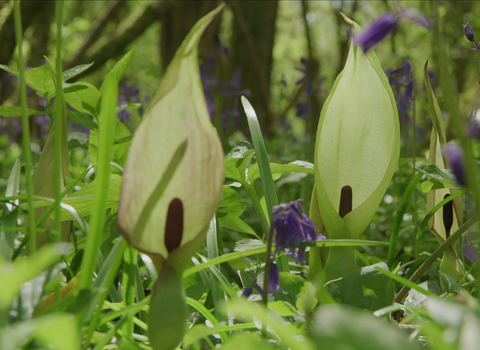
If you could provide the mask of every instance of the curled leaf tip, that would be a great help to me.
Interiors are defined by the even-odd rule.
[[[348,24],[353,25],[354,23],[355,22],[344,14],[345,13],[340,12],[339,13]]]
[[[179,247],[182,239],[183,231],[183,214],[184,214],[182,201],[178,198],[174,198],[170,203],[168,208],[166,221],[165,232],[165,245],[169,253],[175,249]]]

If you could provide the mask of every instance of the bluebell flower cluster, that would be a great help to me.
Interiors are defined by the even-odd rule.
[[[284,250],[292,255],[297,263],[304,265],[306,263],[304,259],[305,247],[298,247],[303,243],[314,243],[318,240],[325,239],[323,234],[317,235],[317,231],[315,223],[305,214],[303,206],[297,200],[289,203],[277,205],[273,209],[273,221],[275,226],[276,238],[275,240],[276,252],[280,250]]]
[[[203,88],[208,110],[213,122],[217,113],[219,113],[225,130],[226,131],[228,123],[228,118],[233,118],[236,124],[240,123],[241,118],[239,106],[239,102],[242,95],[247,96],[251,96],[251,91],[242,87],[242,70],[238,69],[234,71],[230,81],[221,82],[216,77],[215,72],[218,68],[217,63],[224,58],[229,58],[229,52],[227,48],[220,43],[219,49],[217,53],[207,59],[204,63],[199,66]],[[217,107],[215,99],[217,95],[225,98],[223,106],[220,107],[222,111],[217,111]]]
[[[319,93],[322,84],[326,78],[322,77],[316,80],[311,76],[307,59],[301,57],[301,63],[303,67],[295,67],[296,70],[302,72],[303,76],[295,82],[295,86],[305,83],[305,88],[302,94],[307,97],[314,95]],[[296,116],[301,117],[307,117],[310,113],[315,114],[319,112],[312,109],[311,103],[307,100],[308,101],[298,101],[295,106],[296,112]]]

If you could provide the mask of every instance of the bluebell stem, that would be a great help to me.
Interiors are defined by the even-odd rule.
[[[461,186],[466,187],[466,182],[464,170],[464,158],[463,151],[459,145],[455,143],[449,143],[442,151],[444,155],[448,160],[451,166],[453,172],[458,182]]]
[[[480,49],[480,45],[475,41],[474,33],[472,29],[467,22],[467,23],[462,24],[465,30],[465,35],[467,39],[475,44],[475,47],[469,49],[475,50],[475,51]]]
[[[289,203],[277,205],[273,209],[274,214],[273,221],[275,226],[276,236],[276,245],[275,251],[284,250],[292,255],[295,259],[297,263],[304,265],[305,263],[304,256],[305,248],[303,247],[298,248],[299,245],[306,242],[313,243],[318,240],[326,238],[322,235],[317,235],[315,223],[305,214],[303,206],[297,200]]]
[[[366,52],[373,48],[377,44],[382,40],[391,32],[396,28],[397,24],[397,19],[396,15],[391,12],[386,12],[372,23],[369,27],[360,34],[355,36],[353,40],[355,44],[362,46],[363,50]]]

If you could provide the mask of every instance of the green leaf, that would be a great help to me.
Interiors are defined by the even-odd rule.
[[[134,47],[122,57],[109,72],[105,80],[100,89],[101,94],[102,93],[104,88],[105,82],[109,76],[113,76],[114,79],[119,83],[122,77],[123,77],[130,62],[134,51]]]
[[[262,306],[254,303],[249,302],[244,298],[240,298],[237,300],[231,301],[226,304],[226,309],[235,316],[236,319],[246,322],[260,322],[267,330],[267,332],[272,332],[272,336],[279,339],[281,346],[293,350],[312,350],[315,348],[314,344],[309,337],[302,337],[300,341],[298,336],[301,332],[297,329],[291,326],[287,326],[279,320],[270,316]],[[246,349],[246,346],[241,348]]]
[[[425,193],[435,190],[440,189],[444,189],[455,188],[458,186],[451,186],[453,185],[447,182],[435,179],[429,179],[431,180],[426,180],[422,182],[421,187],[422,192]]]
[[[450,169],[440,169],[437,165],[433,164],[431,164],[422,169],[417,168],[417,170],[428,176],[432,178],[448,184],[452,187],[457,188],[461,188],[461,187],[457,182],[455,177],[453,173]]]
[[[420,348],[416,339],[410,341],[407,333],[383,319],[377,318],[368,312],[344,306],[334,305],[324,305],[315,312],[312,323],[311,336],[317,350],[325,349],[374,350],[399,350],[410,349],[415,350]]]
[[[395,294],[394,286],[390,278],[378,271],[375,267],[380,267],[388,271],[386,263],[381,262],[371,266],[367,266],[354,271],[347,275],[339,279],[328,282],[325,286],[326,290],[332,297],[338,303],[349,305],[368,310],[374,311],[385,307],[393,305]]]
[[[279,272],[280,282],[280,287],[286,294],[285,294],[280,291],[275,294],[275,300],[284,300],[295,306],[297,297],[300,293],[306,282],[303,278],[297,275],[292,274],[288,272]]]
[[[273,210],[272,212],[274,206],[278,205],[278,200],[270,166],[267,153],[257,117],[255,112],[249,101],[242,95],[241,99],[247,118],[248,123],[259,167],[263,189],[264,189],[268,211],[268,216],[272,221]]]
[[[1,227],[15,227],[17,224],[18,213],[15,207],[11,204],[5,203],[3,210],[0,231],[0,254],[6,261],[10,261],[13,252],[15,248],[15,239],[16,233],[13,231],[2,231]],[[16,196],[20,189],[20,173],[21,167],[20,160],[16,159],[7,182],[5,197]],[[19,200],[13,201],[13,203],[17,205],[19,204]]]
[[[17,117],[21,116],[21,107],[11,106],[0,106],[0,117]],[[27,109],[28,116],[29,115],[45,114],[45,112],[35,110],[31,109]]]
[[[232,230],[241,232],[251,234],[257,237],[257,235],[253,229],[239,217],[244,211],[248,203],[232,188],[228,186],[223,186],[223,193],[222,200],[220,203],[218,210],[218,220],[220,225]]]
[[[65,101],[72,107],[78,111],[82,113],[86,113],[92,116],[96,117],[98,113],[96,108],[98,103],[100,99],[100,92],[92,85],[88,83],[80,82],[72,84],[67,87],[64,87]]]
[[[3,261],[3,257],[0,257],[0,279],[2,283],[0,287],[0,308],[9,307],[13,300],[18,294],[20,291],[20,286],[24,283],[32,279],[41,273],[53,264],[59,261],[60,257],[65,254],[68,254],[70,250],[69,245],[63,244],[51,244],[42,247],[36,252],[25,258],[17,258],[13,264]]]
[[[98,124],[91,120],[90,118],[79,112],[68,110],[67,111],[67,116],[76,122],[86,127],[91,130],[98,130]]]
[[[407,209],[417,185],[422,177],[421,173],[417,173],[412,179],[409,183],[404,193],[400,202],[392,229],[390,239],[390,243],[388,251],[388,267],[393,268],[394,259],[396,254],[396,245],[403,220],[403,217]]]
[[[286,164],[282,164],[270,163],[271,172],[274,177],[281,175],[285,173],[297,173],[314,174],[314,167],[312,163],[301,161],[296,161]],[[253,183],[256,179],[260,177],[260,172],[258,167],[258,163],[251,166],[248,170],[248,176],[250,183]]]
[[[276,301],[272,302],[269,302],[268,305],[269,309],[273,310],[273,311],[282,316],[298,316],[299,314],[297,310],[289,303],[284,301]]]
[[[64,81],[65,81],[83,72],[89,68],[95,63],[93,62],[91,63],[78,65],[67,70],[63,72],[63,77]]]
[[[93,208],[95,185],[96,187],[97,181],[96,179],[86,186],[72,195],[62,200],[62,202],[68,204],[74,208],[80,216],[85,217],[92,214]],[[110,175],[108,193],[107,191],[106,198],[105,209],[116,208],[118,207],[118,203],[122,181],[122,177],[115,174]],[[62,221],[73,220],[76,218],[70,212],[62,208],[61,219]],[[54,220],[54,212],[50,215]]]

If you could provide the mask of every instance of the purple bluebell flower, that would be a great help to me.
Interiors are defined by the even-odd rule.
[[[274,294],[279,290],[280,286],[279,275],[279,271],[278,267],[276,263],[272,262],[270,267],[269,280],[268,292],[272,294]]]
[[[478,111],[473,111],[467,120],[468,126],[467,133],[467,137],[472,139],[476,139],[478,136],[480,129],[480,120],[477,116]]]
[[[466,187],[466,182],[464,170],[465,169],[464,164],[464,157],[462,148],[458,144],[454,143],[450,143],[444,147],[442,151],[443,154],[448,160],[459,185]]]
[[[466,258],[472,263],[476,263],[478,260],[478,251],[471,245],[466,245],[463,250]]]
[[[433,27],[433,21],[425,15],[418,10],[414,8],[409,8],[407,9],[401,9],[398,13],[400,17],[414,22],[419,25],[428,29],[432,29]]]
[[[410,123],[411,119],[409,113],[411,110],[411,106],[413,99],[413,93],[414,83],[411,64],[410,60],[406,60],[404,64],[396,68],[384,71],[388,78],[393,91],[394,91],[395,98],[398,106],[399,114],[401,122],[405,122]]]
[[[361,45],[365,53],[367,52],[387,36],[391,32],[396,28],[397,24],[397,19],[396,15],[391,12],[386,12],[381,16],[374,21],[369,27],[360,34],[355,36],[353,40],[356,45]]]
[[[273,221],[275,226],[276,236],[276,253],[280,250],[284,250],[292,255],[295,259],[297,263],[304,265],[305,263],[304,257],[305,247],[297,247],[303,243],[313,243],[318,240],[326,238],[322,234],[317,235],[315,223],[304,213],[304,209],[298,200],[289,203],[277,205],[273,209]]]
[[[242,296],[247,298],[252,294],[253,290],[253,286],[248,286],[250,287],[246,287],[242,293]]]
[[[474,48],[469,48],[476,51],[480,49],[480,45],[476,42],[473,30],[472,30],[467,21],[467,23],[462,24],[465,30],[465,35],[468,41],[473,42],[475,46]]]

